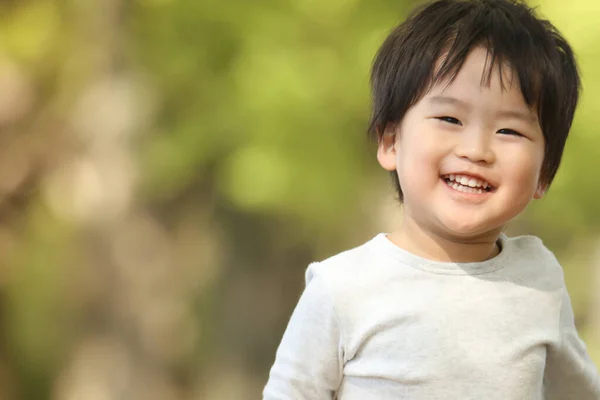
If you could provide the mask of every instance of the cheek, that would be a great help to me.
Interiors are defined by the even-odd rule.
[[[525,194],[529,195],[529,194],[533,195],[537,187],[543,160],[543,153],[539,151],[531,152],[532,151],[522,152],[514,152],[512,156],[505,161],[506,168],[503,169],[504,180],[509,180],[514,188],[519,189]]]
[[[397,154],[397,171],[404,193],[418,192],[431,186],[438,183],[440,162],[443,157],[440,147],[426,140],[414,141],[406,141],[401,149]]]

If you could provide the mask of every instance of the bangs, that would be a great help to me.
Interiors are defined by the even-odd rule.
[[[542,96],[542,81],[552,80],[552,76],[543,76],[548,73],[546,62],[529,35],[524,38],[512,37],[502,30],[482,29],[477,25],[494,26],[491,22],[494,16],[489,14],[475,21],[463,20],[450,35],[443,52],[436,57],[438,61],[433,69],[425,92],[445,81],[447,86],[452,83],[461,69],[468,55],[476,48],[483,48],[487,51],[485,64],[481,78],[481,85],[489,87],[494,73],[497,72],[502,90],[507,90],[516,83],[519,87],[525,101],[528,106],[537,112],[540,107],[539,102]],[[417,99],[423,96],[424,92],[418,94]]]

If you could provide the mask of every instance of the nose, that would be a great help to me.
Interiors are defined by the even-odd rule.
[[[458,142],[455,147],[454,154],[460,158],[467,159],[475,163],[492,164],[495,160],[495,154],[491,147],[490,142],[492,138],[490,134],[483,129],[477,128],[463,131]]]

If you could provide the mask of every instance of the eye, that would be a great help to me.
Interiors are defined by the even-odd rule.
[[[497,132],[499,133],[507,135],[511,135],[523,137],[525,136],[514,130],[504,128],[506,129],[501,129]]]
[[[463,124],[457,119],[453,117],[447,116],[444,116],[435,118],[439,120],[452,124],[461,125]]]

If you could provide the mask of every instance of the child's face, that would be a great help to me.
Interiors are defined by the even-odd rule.
[[[503,68],[504,89],[502,89],[498,69],[494,69],[489,86],[481,83],[486,61],[486,49],[478,48],[471,52],[452,84],[442,83],[436,86],[407,112],[393,135],[385,136],[379,146],[378,160],[385,169],[397,171],[404,197],[405,217],[411,218],[420,225],[444,235],[466,238],[499,233],[503,226],[522,211],[532,199],[541,197],[544,188],[539,182],[544,153],[544,138],[536,116],[525,103],[517,81],[511,81],[510,68]]]

